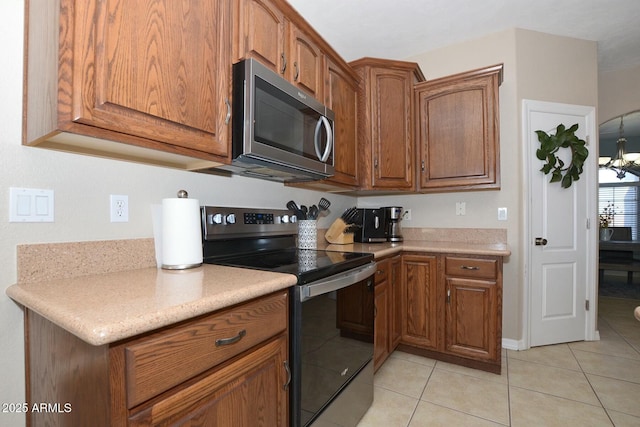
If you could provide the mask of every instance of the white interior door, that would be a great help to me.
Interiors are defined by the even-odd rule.
[[[588,311],[588,300],[595,299],[595,267],[594,233],[590,230],[598,225],[593,219],[593,199],[597,190],[595,160],[598,149],[588,142],[597,140],[595,133],[595,108],[531,101],[524,101],[524,135],[527,142],[528,182],[528,230],[527,249],[528,253],[529,313],[529,346],[535,346],[590,339],[589,330],[595,319]],[[581,177],[568,188],[562,188],[559,182],[550,183],[550,175],[543,174],[540,170],[544,163],[535,156],[540,145],[535,130],[542,130],[553,135],[561,122],[568,128],[576,123],[580,126],[575,135],[587,141],[590,154]],[[571,161],[571,150],[561,149],[558,154],[567,166]]]

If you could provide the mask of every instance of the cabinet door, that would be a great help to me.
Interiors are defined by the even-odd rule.
[[[227,1],[205,2],[185,2],[144,0],[133,2],[116,2],[96,1],[76,2],[62,0],[61,39],[59,110],[61,120],[68,118],[70,129],[73,123],[79,123],[168,144],[226,157],[228,153],[228,117],[230,102],[230,80],[229,5]]]
[[[231,363],[161,399],[155,401],[148,407],[130,417],[129,424],[133,426],[204,425],[219,426],[288,426],[288,390],[286,386],[288,379],[285,367],[287,354],[287,339],[284,334]]]
[[[389,278],[389,282],[390,288],[389,292],[390,296],[390,300],[389,304],[390,310],[389,316],[390,322],[389,326],[390,344],[389,351],[393,352],[400,342],[402,337],[402,321],[403,317],[402,306],[402,283],[401,285],[402,269],[401,256],[396,256],[391,259],[391,274]]]
[[[372,153],[371,183],[373,188],[389,188],[412,189],[414,185],[413,157],[415,153],[414,149],[412,125],[412,106],[411,102],[412,90],[412,82],[411,73],[401,70],[378,68],[373,68],[371,72],[370,105],[372,117],[371,123]]]
[[[284,15],[279,9],[268,0],[239,0],[234,2],[234,52],[233,56],[235,62],[248,58],[255,58],[276,73],[284,74],[286,66],[285,47],[285,31],[286,23]]]
[[[358,147],[356,113],[357,115],[357,81],[342,68],[333,61],[327,58],[327,66],[326,70],[328,83],[325,96],[325,103],[335,113],[334,130],[334,162],[335,174],[328,181],[355,187],[358,183]]]
[[[377,271],[375,277],[375,311],[374,334],[374,369],[378,369],[389,355],[390,327],[390,289],[389,285],[390,267],[391,265],[389,260],[382,260],[377,263]]]
[[[495,281],[473,279],[453,277],[447,277],[446,282],[447,301],[446,306],[446,342],[445,351],[462,356],[480,360],[495,361],[499,357],[500,345],[497,341],[497,321],[498,317],[497,296],[497,286]]]
[[[324,55],[318,46],[303,32],[290,22],[290,44],[288,58],[290,65],[288,68],[288,80],[299,88],[322,102],[324,94]]]
[[[502,66],[498,66],[417,84],[415,88],[417,109],[417,132],[420,150],[420,190],[424,192],[473,189],[500,189],[499,158],[499,124],[498,91]]]
[[[403,286],[402,305],[405,316],[402,329],[402,341],[408,344],[430,349],[437,349],[437,323],[438,319],[437,306],[437,257],[425,255],[404,255],[402,259],[402,268]]]
[[[374,349],[374,369],[377,370],[382,364],[389,354],[388,348],[389,338],[389,284],[387,280],[375,285],[375,296]]]

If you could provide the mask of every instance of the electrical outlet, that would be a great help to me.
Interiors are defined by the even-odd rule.
[[[407,221],[411,221],[411,209],[406,209],[403,214],[402,216],[402,220]]]
[[[467,215],[466,214],[466,202],[456,202],[456,215],[461,216]]]
[[[110,195],[110,218],[111,222],[128,222],[129,218],[129,212],[128,195]]]

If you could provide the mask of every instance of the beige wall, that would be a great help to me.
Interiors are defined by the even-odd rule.
[[[599,118],[598,123],[602,124],[610,119],[632,111],[640,110],[640,66],[637,67],[605,73],[599,76],[598,83],[599,91],[598,95],[599,109]]]

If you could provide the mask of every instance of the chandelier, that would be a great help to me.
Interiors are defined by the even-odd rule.
[[[616,153],[614,157],[599,157],[599,166],[611,169],[616,173],[618,179],[623,179],[626,175],[627,172],[632,172],[633,167],[639,166],[637,162],[640,158],[640,153],[626,153],[626,144],[627,140],[624,136],[624,125],[623,116],[620,117],[619,137],[616,142]]]

